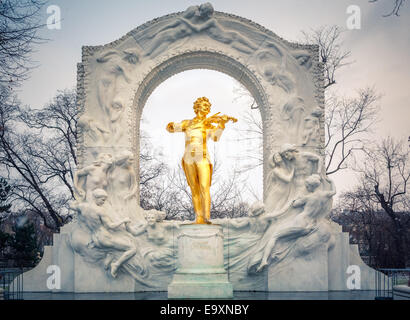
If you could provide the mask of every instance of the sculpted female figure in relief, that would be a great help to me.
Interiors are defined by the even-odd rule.
[[[205,3],[198,6],[191,6],[178,18],[169,23],[160,29],[152,36],[148,39],[153,39],[151,44],[145,51],[145,55],[153,58],[161,52],[161,48],[173,43],[181,39],[186,38],[193,34],[198,33],[205,32],[213,39],[224,44],[228,45],[237,50],[246,54],[256,51],[258,48],[255,44],[250,41],[237,32],[227,30],[213,17],[214,9],[210,3]]]
[[[279,152],[274,154],[271,159],[270,166],[272,169],[267,176],[267,195],[265,203],[266,209],[268,211],[272,211],[281,209],[285,205],[292,194],[293,189],[292,179],[293,181],[295,170],[295,156],[298,151],[294,145],[288,144],[284,144],[281,148]]]

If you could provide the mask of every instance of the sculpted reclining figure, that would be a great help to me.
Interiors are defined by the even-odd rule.
[[[277,259],[274,248],[278,240],[284,240],[297,239],[316,231],[317,225],[317,221],[322,218],[327,214],[327,206],[328,202],[336,193],[334,185],[332,181],[326,178],[331,186],[330,190],[319,190],[318,188],[321,184],[321,179],[319,175],[314,174],[305,179],[305,185],[308,192],[307,194],[293,201],[281,211],[272,213],[271,218],[276,219],[272,223],[272,228],[267,229],[270,231],[268,235],[269,239],[265,245],[262,255],[258,252],[251,257],[248,266],[248,270],[252,271],[258,263],[257,272],[261,271],[273,259]],[[303,211],[296,215],[284,216],[290,208],[303,207]]]
[[[102,189],[96,189],[92,192],[93,202],[75,202],[71,203],[71,208],[79,213],[88,228],[91,232],[91,241],[88,245],[89,248],[97,248],[116,252],[117,251],[121,252],[120,257],[116,260],[106,261],[106,268],[111,267],[111,275],[115,278],[120,267],[138,253],[132,233],[133,230],[130,225],[130,219],[124,219],[117,221],[113,221],[112,217],[106,210],[104,204],[107,198],[107,193]],[[108,256],[113,258],[113,254]]]
[[[229,45],[233,48],[241,52],[248,54],[257,50],[258,46],[252,43],[238,32],[226,30],[213,16],[214,10],[210,3],[205,3],[198,6],[192,6],[185,10],[181,16],[164,26],[148,39],[152,39],[152,44],[146,49],[145,56],[155,56],[161,52],[160,48],[178,41],[179,40],[190,36],[195,33],[199,33],[207,31],[207,34],[213,39],[219,42]]]

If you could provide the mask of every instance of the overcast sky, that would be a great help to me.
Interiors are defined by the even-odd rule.
[[[410,115],[410,63],[409,59],[410,47],[410,3],[405,2],[400,12],[400,17],[381,17],[390,11],[394,1],[390,0],[381,0],[372,4],[365,0],[339,0],[335,1],[321,0],[269,0],[265,1],[233,0],[220,0],[211,2],[216,10],[234,14],[253,20],[287,40],[296,41],[301,38],[301,30],[308,30],[323,25],[336,24],[345,28],[348,15],[345,11],[350,4],[358,5],[361,10],[361,30],[349,30],[344,33],[345,45],[352,53],[353,64],[342,69],[337,76],[337,83],[334,87],[340,94],[353,95],[357,89],[367,86],[374,86],[383,96],[381,103],[380,121],[375,128],[376,138],[388,135],[405,139],[410,135],[409,119]],[[76,87],[76,64],[81,61],[81,45],[103,45],[119,38],[138,26],[154,18],[171,13],[185,10],[188,6],[203,3],[199,1],[174,0],[170,1],[158,0],[141,1],[137,0],[60,0],[49,2],[49,5],[58,5],[61,9],[61,30],[42,29],[42,35],[50,40],[36,47],[36,52],[33,56],[38,66],[19,90],[18,94],[23,103],[39,108],[52,99],[57,90]],[[232,102],[234,81],[226,75],[210,71],[190,71],[173,77],[158,87],[148,101],[143,116],[147,120],[146,129],[153,131],[162,129],[162,124],[183,117],[187,109],[191,112],[193,97],[197,95],[209,95],[211,100],[216,100],[215,110],[230,113],[242,110],[238,105]],[[161,123],[154,122],[163,103],[172,103],[179,110],[171,120],[164,116]],[[353,175],[343,173],[333,176],[340,191],[352,184]],[[173,89],[184,88],[183,92],[191,93],[181,97]],[[261,181],[261,172],[256,174],[257,180]],[[201,83],[193,81],[201,75]],[[48,17],[44,8],[44,23]],[[231,141],[231,136],[227,135],[226,142]],[[170,162],[178,161],[170,156]],[[182,136],[174,139],[183,140]]]

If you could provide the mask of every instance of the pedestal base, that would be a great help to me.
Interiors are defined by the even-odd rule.
[[[222,227],[217,225],[194,225],[181,225],[178,237],[178,268],[174,275],[172,282],[168,287],[168,298],[184,299],[185,298],[202,299],[211,298],[233,298],[233,289],[231,284],[228,280],[227,272],[224,268],[223,247],[223,238]]]

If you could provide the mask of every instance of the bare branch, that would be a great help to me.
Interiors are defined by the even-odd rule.
[[[377,119],[377,113],[379,108],[376,104],[380,98],[371,87],[358,91],[358,98],[353,99],[339,98],[333,95],[328,101],[327,111],[325,119],[326,149],[326,170],[328,175],[332,174],[347,167],[345,165],[355,151],[363,150],[363,146],[366,140],[364,134],[370,132],[372,126]]]
[[[399,16],[399,12],[405,1],[406,0],[394,0],[393,8],[391,12],[387,14],[383,15],[383,17],[388,17],[393,15],[395,16]],[[379,1],[378,0],[369,0],[370,3],[374,3]]]
[[[1,0],[0,5],[0,84],[6,86],[12,87],[17,85],[28,77],[29,70],[34,67],[29,57],[33,51],[33,44],[39,43],[45,41],[37,35],[38,30],[44,25],[40,23],[40,11],[45,3],[45,1],[39,0]]]
[[[325,82],[322,88],[326,89],[336,83],[336,78],[335,76],[337,71],[344,66],[351,64],[352,62],[347,60],[351,57],[351,52],[342,49],[343,45],[341,37],[343,31],[338,25],[333,25],[331,26],[322,26],[316,29],[313,29],[309,32],[302,31],[303,40],[302,41],[308,44],[315,44],[319,46],[319,52],[320,62],[322,62],[324,67]]]

